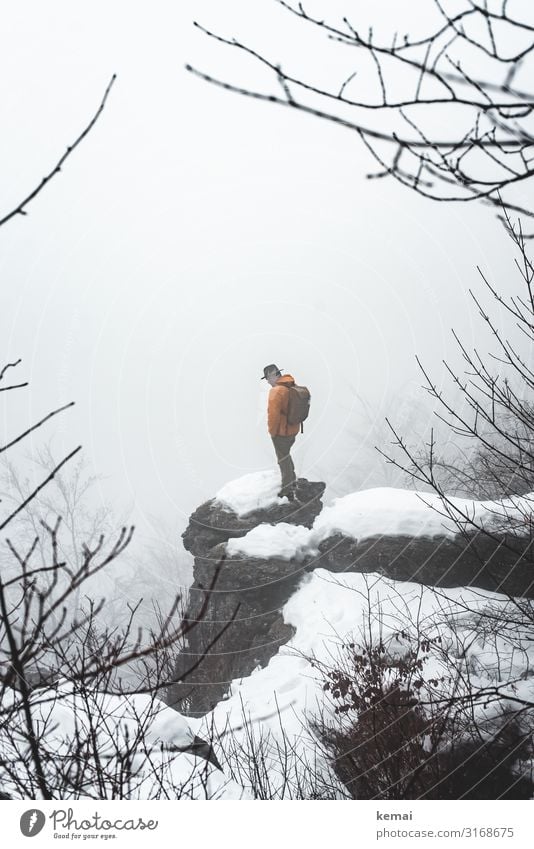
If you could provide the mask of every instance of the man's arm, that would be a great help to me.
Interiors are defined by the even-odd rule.
[[[268,431],[271,436],[278,435],[282,413],[283,393],[288,391],[280,387],[271,387],[268,399]]]

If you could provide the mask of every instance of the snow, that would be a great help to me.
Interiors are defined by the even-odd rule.
[[[315,522],[313,529],[313,540],[315,544],[336,533],[359,540],[378,535],[437,536],[447,532],[446,519],[428,505],[440,509],[441,505],[436,495],[392,488],[375,488],[349,494],[334,500],[331,506],[325,506]]]
[[[234,511],[240,518],[256,510],[269,508],[275,504],[289,503],[287,497],[279,498],[277,494],[280,489],[280,473],[278,468],[254,472],[230,481],[217,491],[214,500],[224,507]]]
[[[263,523],[254,528],[243,537],[231,539],[226,543],[226,552],[232,556],[242,554],[250,557],[265,558],[273,557],[290,560],[299,552],[304,550],[308,544],[310,533],[309,529],[303,526],[282,522],[274,525]]]
[[[383,487],[351,493],[343,497],[334,499],[332,505],[324,507],[314,524],[309,545],[316,546],[323,540],[338,532],[348,537],[360,540],[374,536],[393,535],[436,537],[442,535],[451,537],[458,533],[457,521],[466,522],[468,518],[486,527],[490,526],[495,530],[501,525],[512,520],[520,525],[523,518],[533,512],[532,495],[498,501],[477,501],[461,498],[449,497],[451,508],[444,505],[438,494]]]

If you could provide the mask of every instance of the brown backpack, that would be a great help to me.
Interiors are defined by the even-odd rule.
[[[300,432],[303,433],[303,421],[308,417],[310,406],[311,394],[306,386],[294,385],[289,385],[282,383],[277,386],[285,386],[288,390],[287,422],[291,425],[300,424]]]

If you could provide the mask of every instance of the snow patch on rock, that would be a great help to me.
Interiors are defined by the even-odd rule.
[[[228,482],[215,494],[214,500],[229,509],[235,512],[237,516],[242,517],[257,510],[267,509],[275,504],[287,502],[286,498],[279,498],[277,494],[280,489],[280,474],[278,469],[269,469],[248,474]]]
[[[310,533],[309,529],[301,525],[294,525],[289,523],[281,522],[274,525],[265,523],[253,528],[245,537],[230,539],[226,545],[226,551],[230,556],[239,555],[267,559],[271,557],[289,560],[305,550],[308,544]]]

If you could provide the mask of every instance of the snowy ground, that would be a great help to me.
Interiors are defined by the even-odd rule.
[[[295,637],[275,655],[264,669],[257,669],[251,676],[233,683],[230,697],[220,702],[211,714],[198,722],[199,733],[207,735],[212,727],[221,735],[215,751],[224,769],[250,789],[258,780],[252,769],[250,727],[254,729],[254,739],[261,742],[265,767],[263,780],[272,795],[287,798],[295,795],[296,778],[316,770],[323,775],[326,784],[336,784],[335,780],[309,729],[309,720],[319,716],[322,709],[331,710],[332,704],[325,697],[318,672],[311,666],[310,657],[329,664],[337,656],[341,646],[349,638],[361,644],[364,638],[381,636],[390,656],[402,654],[421,637],[442,636],[440,650],[429,657],[424,670],[426,680],[438,677],[452,662],[472,687],[503,685],[503,695],[513,700],[517,697],[534,701],[534,678],[530,672],[534,658],[534,648],[527,634],[521,634],[512,626],[508,634],[494,635],[481,627],[480,611],[491,609],[506,621],[509,613],[514,611],[513,603],[504,597],[490,592],[460,588],[443,591],[413,583],[392,581],[378,575],[353,573],[338,575],[319,569],[304,578],[302,584],[283,609],[284,621],[296,627]],[[488,724],[493,710],[481,704],[476,709],[480,715],[481,727]],[[289,749],[292,779],[288,784],[281,764]],[[242,728],[245,717],[250,726]]]
[[[248,788],[268,785],[268,794],[285,798],[299,792],[283,775],[290,749],[294,775],[303,776],[306,763],[325,776],[326,783],[336,785],[326,759],[319,751],[308,722],[325,710],[333,710],[310,658],[329,664],[346,642],[377,639],[379,632],[391,656],[405,652],[423,637],[441,637],[440,649],[429,655],[424,667],[426,680],[438,678],[453,665],[465,683],[465,689],[498,686],[513,708],[516,697],[534,701],[534,679],[530,672],[534,656],[529,634],[505,625],[496,636],[484,611],[496,612],[499,622],[516,621],[515,605],[504,596],[468,588],[441,590],[406,582],[394,582],[376,574],[335,574],[319,569],[304,578],[300,587],[283,609],[284,621],[296,627],[296,636],[273,657],[267,667],[232,685],[230,696],[197,726],[204,736],[214,727],[220,735],[216,753],[225,770]],[[227,553],[249,557],[297,559],[317,552],[320,542],[336,533],[360,540],[379,535],[454,536],[458,529],[435,494],[389,488],[377,488],[345,495],[324,506],[311,529],[286,523],[258,525],[242,538],[228,540]],[[464,517],[493,530],[512,524],[521,531],[533,512],[531,495],[499,502],[451,498],[451,503]],[[263,471],[233,480],[217,493],[217,499],[241,515],[275,503],[279,472]],[[266,766],[259,779],[250,752],[259,742]],[[495,706],[476,706],[482,728],[490,725]],[[250,740],[250,727],[254,728],[254,743]]]
[[[247,799],[246,792],[211,763],[187,751],[192,744],[195,733],[187,719],[157,699],[144,695],[124,697],[93,691],[74,694],[70,683],[60,682],[56,689],[34,691],[33,722],[39,741],[47,781],[50,787],[59,789],[60,799],[89,798],[168,799]],[[0,734],[0,787],[13,798],[43,798],[35,783],[35,766],[30,754],[22,712],[16,711]],[[4,694],[2,708],[7,712],[17,693]],[[23,795],[14,773],[28,790]],[[83,766],[78,768],[80,753]]]

